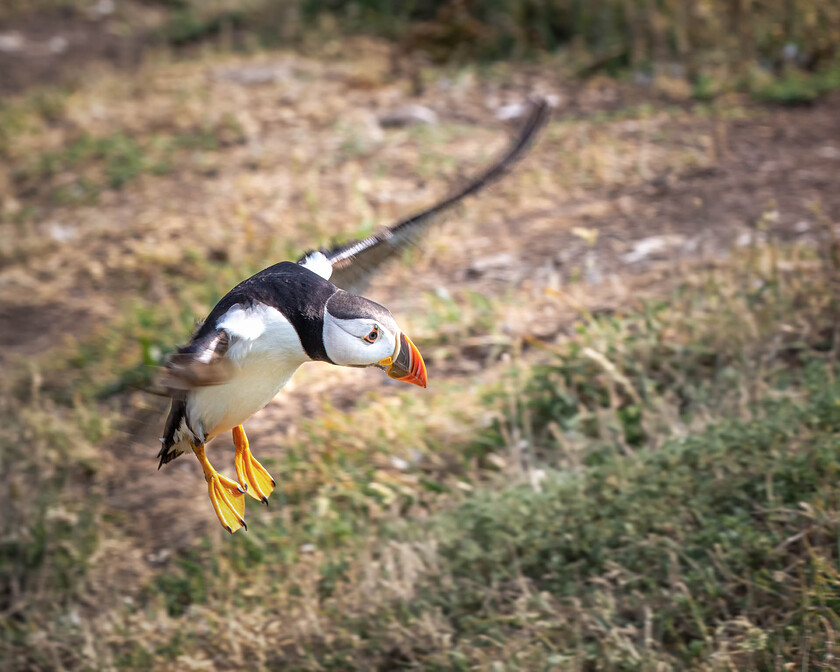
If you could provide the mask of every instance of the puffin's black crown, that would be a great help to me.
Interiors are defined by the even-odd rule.
[[[390,311],[380,304],[360,296],[339,289],[327,300],[327,309],[330,315],[337,319],[349,319],[368,318],[376,320],[390,326],[395,326],[395,321]]]

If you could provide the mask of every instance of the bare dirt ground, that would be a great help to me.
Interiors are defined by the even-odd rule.
[[[840,221],[840,114],[837,94],[810,108],[758,109],[740,100],[721,106],[718,113],[655,97],[645,110],[637,109],[652,93],[602,79],[572,86],[544,68],[530,66],[491,74],[436,72],[421,97],[411,98],[408,84],[389,73],[387,49],[366,43],[319,60],[288,55],[145,65],[129,78],[114,72],[84,83],[69,99],[61,119],[46,123],[43,132],[21,138],[0,178],[5,194],[0,280],[0,348],[4,358],[40,358],[57,344],[83,340],[114,323],[124,306],[140,297],[163,305],[174,300],[178,283],[200,283],[212,260],[224,259],[239,267],[358,233],[361,224],[383,225],[446,193],[447,187],[486,163],[505,144],[505,126],[494,117],[499,108],[537,91],[559,99],[553,126],[519,169],[489,194],[470,202],[432,234],[407,264],[393,267],[374,284],[368,296],[390,307],[411,333],[434,343],[437,337],[425,316],[436,296],[450,297],[465,312],[474,294],[493,301],[495,326],[476,335],[460,333],[455,345],[432,346],[427,357],[431,388],[493,376],[502,354],[520,337],[532,335],[549,342],[581,312],[619,310],[641,298],[666,292],[678,282],[682,263],[717,260],[755,235],[818,238]],[[110,509],[130,515],[133,537],[111,549],[128,557],[153,547],[145,561],[153,565],[157,553],[182,546],[216,523],[207,504],[205,486],[194,460],[181,459],[159,474],[154,460],[162,408],[152,405],[144,428],[108,451],[103,496]],[[121,190],[103,188],[94,204],[61,204],[50,197],[51,188],[73,182],[75,167],[53,175],[20,176],[32,156],[55,151],[83,135],[123,133],[139,138],[191,132],[208,127],[219,137],[217,150],[184,152],[166,175],[142,174]],[[338,371],[306,366],[292,387],[248,424],[257,455],[282,461],[284,439],[325,406],[347,409],[384,383],[375,372]],[[436,111],[438,125],[382,130],[377,116],[411,101]],[[199,317],[210,307],[196,299],[188,308]]]
[[[84,72],[115,64],[128,72],[140,63],[143,51],[153,42],[153,33],[161,27],[166,14],[154,5],[139,3],[115,3],[107,0],[75,6],[69,3],[49,8],[35,8],[29,12],[21,11],[0,11],[0,95],[16,94],[35,87],[55,85],[73,85],[84,77]]]

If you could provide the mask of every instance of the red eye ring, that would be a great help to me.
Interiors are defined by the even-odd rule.
[[[379,330],[378,326],[374,326],[369,334],[362,338],[365,341],[372,344],[376,341],[379,335]]]

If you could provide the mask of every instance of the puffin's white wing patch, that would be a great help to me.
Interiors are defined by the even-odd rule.
[[[216,323],[217,329],[224,329],[234,339],[249,341],[255,341],[262,335],[265,330],[264,310],[243,307],[237,304],[230,308]]]
[[[236,305],[230,308],[216,323],[217,329],[222,329],[230,335],[231,344],[225,355],[228,359],[243,366],[248,356],[262,353],[269,355],[272,360],[289,360],[295,362],[294,369],[307,359],[300,343],[300,337],[288,319],[277,309],[260,303],[247,307]]]
[[[299,264],[327,280],[331,277],[333,269],[332,264],[324,254],[319,251],[313,251],[308,254]]]

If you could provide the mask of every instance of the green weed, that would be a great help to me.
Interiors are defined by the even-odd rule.
[[[202,164],[201,152],[215,152],[225,145],[242,141],[242,130],[233,118],[225,117],[215,126],[176,133],[137,138],[119,132],[99,137],[85,134],[65,144],[62,148],[36,155],[14,174],[18,193],[23,198],[32,198],[47,190],[56,204],[91,204],[96,202],[101,191],[107,189],[119,190],[142,175],[161,175],[169,173],[177,161],[200,168]]]
[[[831,67],[814,73],[808,73],[795,69],[789,69],[780,77],[757,88],[754,92],[755,97],[763,101],[788,105],[809,104],[828,93],[840,88],[840,64],[836,64]]]

